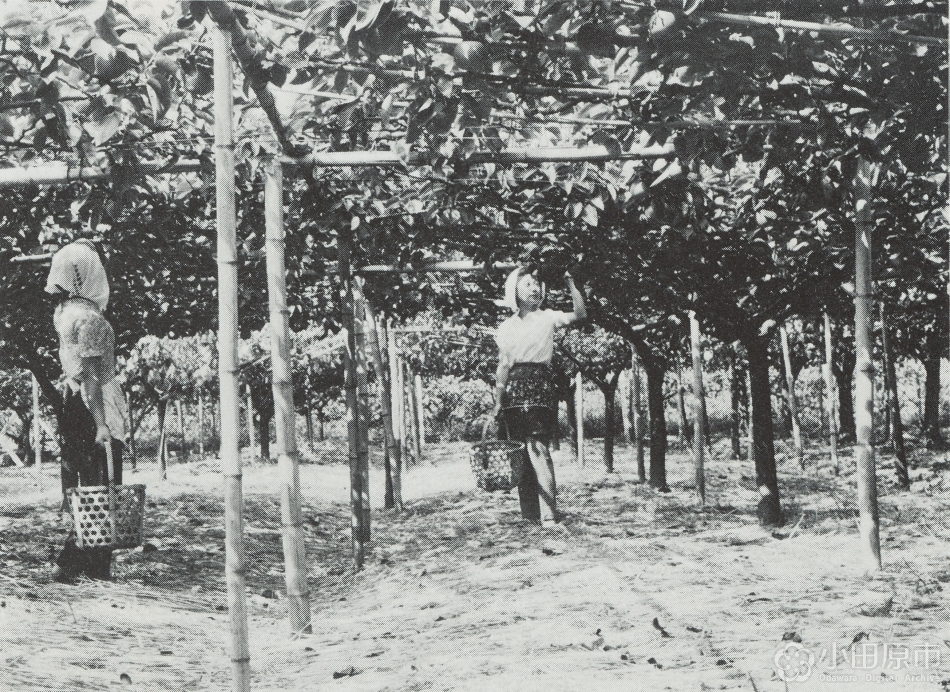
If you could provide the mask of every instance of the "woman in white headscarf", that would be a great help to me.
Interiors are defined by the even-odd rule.
[[[59,339],[59,354],[66,380],[61,435],[63,492],[80,484],[87,486],[108,484],[108,476],[104,445],[112,445],[115,483],[121,484],[122,441],[125,431],[125,413],[124,398],[115,380],[114,331],[103,315],[109,300],[109,286],[104,267],[94,245],[81,239],[65,247],[54,255],[45,290],[58,300],[54,315],[54,323]],[[72,534],[58,559],[52,576],[59,581],[69,581],[81,575],[102,579],[110,579],[111,548],[79,549]]]
[[[546,295],[546,288],[529,266],[512,271],[505,283],[505,305],[515,312],[498,327],[496,338],[499,349],[499,362],[496,378],[495,416],[501,415],[508,438],[525,443],[530,464],[524,465],[518,486],[522,517],[549,527],[557,523],[558,517],[556,510],[556,485],[549,445],[557,430],[557,400],[550,365],[554,349],[554,335],[556,330],[586,318],[586,309],[582,295],[568,272],[565,276],[574,307],[571,313],[540,308]]]

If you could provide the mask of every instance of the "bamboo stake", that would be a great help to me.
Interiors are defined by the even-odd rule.
[[[350,497],[351,511],[351,546],[353,571],[360,571],[365,563],[365,533],[362,525],[364,513],[362,506],[363,497],[362,480],[359,467],[359,447],[360,443],[358,390],[357,377],[355,321],[354,299],[350,269],[350,234],[348,229],[341,232],[338,238],[338,265],[342,295],[344,327],[347,333],[347,347],[345,351],[345,386],[347,415],[348,449],[351,489]]]
[[[243,501],[241,463],[238,434],[240,420],[237,354],[238,328],[236,220],[234,179],[235,169],[232,116],[233,110],[232,77],[229,33],[217,26],[214,31],[214,101],[216,156],[216,205],[219,318],[219,367],[221,446],[220,455],[225,485],[225,520],[226,572],[231,636],[232,692],[248,692],[250,688],[250,656],[247,627],[243,533]]]
[[[418,460],[411,452],[414,439],[412,432],[412,419],[411,406],[407,398],[407,381],[408,367],[406,362],[400,353],[399,364],[399,386],[398,395],[400,402],[401,419],[403,432],[403,451],[402,455],[405,463],[407,469],[410,457],[414,463]]]
[[[423,399],[423,392],[422,379],[420,374],[416,373],[414,377],[414,400],[416,407],[415,420],[417,421],[416,434],[418,457],[418,463],[422,463],[425,445],[425,421]]]
[[[178,424],[181,448],[180,450],[181,454],[180,454],[182,461],[187,460],[186,436],[184,418],[182,411],[181,399],[176,399],[175,406],[176,404],[176,415]]]
[[[365,309],[369,348],[380,387],[380,403],[382,414],[386,450],[390,460],[390,469],[394,465],[401,465],[400,454],[394,433],[391,400],[391,383],[384,365],[382,355],[376,319],[369,301],[363,296],[363,305]],[[397,493],[393,474],[390,473],[389,481],[392,485],[392,499],[393,507],[398,511],[402,511],[401,493]],[[358,282],[356,286],[362,292]]]
[[[857,469],[859,528],[862,552],[869,572],[881,570],[881,559],[874,445],[873,440],[874,384],[873,339],[871,331],[872,309],[872,259],[871,238],[873,223],[870,206],[871,200],[871,165],[864,156],[858,158],[858,166],[854,181],[856,235],[855,240],[855,345],[857,361],[855,372],[855,416],[856,432],[855,455]]]
[[[780,328],[780,336],[784,365],[786,384],[786,394],[792,422],[793,442],[797,461],[803,471],[805,467],[804,452],[795,391],[794,387],[795,381],[790,356],[789,340],[786,328],[783,324]]]
[[[392,476],[394,505],[398,508],[402,506],[401,479],[403,460],[403,441],[404,437],[401,408],[398,395],[400,379],[399,374],[399,358],[393,326],[390,320],[386,330],[387,346],[390,374],[389,380],[390,384],[391,410],[393,418],[394,454],[391,458],[393,462]]]
[[[584,438],[584,402],[583,379],[579,371],[575,377],[575,393],[576,401],[575,406],[577,450],[577,461],[580,467],[585,467]]]
[[[631,381],[632,373],[625,376],[623,374],[618,382],[618,391],[621,402],[621,413],[623,434],[627,442],[630,444],[634,443],[631,421],[630,410],[632,406],[632,392]]]
[[[159,419],[159,448],[158,452],[159,460],[159,471],[161,480],[167,480],[168,445],[167,440],[167,415],[168,403],[167,399],[162,399],[158,405],[157,412]]]
[[[361,501],[360,506],[362,512],[360,525],[363,532],[363,539],[367,544],[371,538],[371,518],[369,466],[369,422],[370,418],[368,382],[368,368],[365,332],[365,309],[362,292],[358,290],[355,279],[351,278],[351,285],[353,293],[354,311],[355,362],[357,379],[358,467],[360,482]]]
[[[42,469],[42,429],[40,417],[40,400],[39,383],[34,374],[31,379],[32,381],[32,397],[33,419],[32,423],[34,443],[34,460],[36,472],[36,482],[38,487],[41,492],[43,488]]]
[[[205,453],[204,440],[204,402],[203,391],[199,388],[198,397],[198,435],[199,455],[203,458]]]
[[[827,400],[826,404],[828,420],[828,430],[830,454],[836,477],[840,473],[840,465],[838,453],[838,437],[837,414],[835,383],[832,369],[833,357],[833,346],[830,317],[825,311],[824,321],[825,361],[823,365],[825,384],[825,389]]]
[[[694,375],[694,424],[693,445],[696,491],[701,505],[705,504],[706,497],[705,488],[704,459],[704,451],[703,440],[704,436],[703,423],[705,419],[705,392],[704,388],[700,328],[699,322],[694,312],[690,311],[691,350]]]
[[[283,206],[283,181],[281,163],[272,160],[268,163],[265,173],[265,201],[266,255],[268,282],[272,378],[280,486],[283,546],[288,606],[288,619],[292,635],[312,632],[307,572],[305,538],[303,529],[302,500],[295,423],[296,413],[293,402],[293,383],[290,359],[290,340],[285,272],[285,236]]]

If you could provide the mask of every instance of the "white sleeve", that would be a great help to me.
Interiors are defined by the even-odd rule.
[[[549,318],[555,327],[561,327],[565,326],[569,323],[570,315],[573,313],[562,312],[564,311],[548,310]]]

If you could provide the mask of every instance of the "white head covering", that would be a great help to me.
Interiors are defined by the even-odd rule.
[[[510,273],[505,282],[504,289],[504,299],[496,302],[499,306],[506,307],[515,312],[519,312],[519,307],[517,299],[517,287],[520,277],[528,273],[523,273],[523,267],[519,267]],[[543,301],[546,295],[546,288],[545,283],[539,282],[541,290],[541,300]]]
[[[105,311],[109,298],[109,286],[107,276],[98,254],[92,246],[82,241],[77,241],[63,248],[54,255],[45,291],[49,293],[58,293],[57,285],[68,292],[70,296],[84,298],[95,303],[101,310]]]

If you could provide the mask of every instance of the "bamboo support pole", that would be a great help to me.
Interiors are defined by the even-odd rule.
[[[705,418],[705,392],[703,378],[703,370],[700,325],[694,311],[690,311],[691,350],[694,379],[694,422],[693,445],[695,480],[696,490],[700,503],[704,505],[706,499],[704,461],[704,435],[703,422]]]
[[[584,401],[583,378],[579,371],[575,376],[575,418],[577,449],[577,462],[579,466],[584,467],[585,463],[584,440]]]
[[[380,387],[380,404],[382,415],[386,450],[389,456],[390,466],[391,495],[393,506],[397,511],[402,511],[401,489],[397,490],[396,475],[392,470],[392,466],[401,467],[400,452],[394,431],[391,388],[392,379],[391,372],[387,372],[383,360],[377,321],[371,304],[363,295],[363,304],[365,309],[369,348]]]
[[[280,487],[282,523],[282,537],[290,630],[293,635],[312,632],[310,607],[298,455],[295,425],[296,412],[293,400],[293,384],[290,354],[289,310],[287,304],[282,165],[276,161],[270,161],[265,170],[265,204],[266,258],[268,283],[272,379]]]
[[[823,365],[823,371],[825,382],[826,404],[828,420],[828,434],[831,460],[834,468],[835,475],[840,475],[840,464],[838,452],[838,427],[835,384],[832,367],[833,361],[833,346],[830,317],[826,311],[824,316],[824,329],[825,361]]]
[[[370,417],[368,375],[368,365],[365,330],[365,309],[362,292],[358,290],[355,279],[351,278],[351,285],[354,309],[354,333],[355,345],[354,358],[356,365],[357,386],[358,440],[358,469],[361,498],[360,506],[362,514],[360,523],[364,542],[368,543],[371,538],[371,518],[369,464],[369,427]]]
[[[417,422],[416,431],[416,442],[418,453],[418,463],[422,464],[425,446],[425,420],[423,398],[423,388],[421,375],[417,373],[414,376],[414,386],[413,391],[416,410],[414,417]]]
[[[182,404],[180,399],[176,399],[175,405],[176,407],[176,417],[178,425],[180,441],[180,461],[184,461],[187,460],[187,443],[184,417],[182,409]]]
[[[395,455],[391,458],[393,463],[392,474],[394,502],[398,508],[402,506],[402,470],[404,461],[403,450],[404,428],[402,421],[402,415],[398,392],[400,391],[399,356],[392,322],[389,322],[386,330],[388,361],[390,375],[389,379],[390,385],[391,409],[393,420],[393,428]]]
[[[902,489],[909,490],[911,486],[908,469],[908,462],[904,438],[904,430],[900,407],[900,401],[897,381],[896,366],[886,316],[884,303],[880,302],[881,342],[885,373],[885,394],[892,423],[891,442],[895,457],[894,469],[897,482]]]
[[[689,15],[692,19],[739,25],[772,27],[786,30],[852,37],[883,42],[904,42],[931,45],[945,46],[949,42],[946,38],[923,36],[907,34],[894,30],[866,29],[843,23],[833,23],[829,24],[806,21],[782,19],[779,12],[770,13],[771,16],[761,16],[701,10],[693,12]],[[622,7],[636,11],[641,9],[639,5],[623,3]],[[683,9],[681,4],[678,8],[672,5],[670,9]]]
[[[232,692],[248,692],[250,688],[250,652],[248,640],[243,533],[243,506],[242,475],[238,433],[240,422],[237,349],[238,343],[238,299],[235,188],[234,184],[235,168],[232,116],[233,110],[233,79],[230,56],[231,39],[228,32],[216,27],[214,31],[214,101],[216,158],[216,202],[219,321],[219,362],[221,462],[224,476],[226,571],[231,639]]]
[[[42,435],[39,382],[34,374],[31,379],[32,385],[32,400],[33,418],[32,422],[34,445],[34,459],[36,475],[36,482],[39,489],[43,490],[42,467]]]
[[[788,333],[786,328],[783,324],[779,330],[785,373],[787,401],[791,417],[794,449],[797,460],[801,469],[805,469],[805,458],[795,388],[795,381],[791,361]]]
[[[198,397],[198,436],[199,456],[203,458],[205,453],[205,449],[204,445],[205,441],[204,408],[204,400],[203,391],[199,388]]]
[[[351,538],[352,566],[354,571],[362,570],[365,560],[365,533],[362,525],[364,515],[362,505],[363,498],[362,479],[359,468],[359,421],[360,417],[358,397],[356,340],[354,319],[355,311],[350,264],[350,250],[351,240],[348,229],[341,232],[338,241],[340,288],[342,295],[344,328],[347,334],[347,347],[345,351],[345,388],[347,415],[348,447],[348,455],[350,478]]]
[[[869,572],[881,570],[881,560],[874,444],[873,437],[874,385],[873,338],[871,327],[873,311],[872,262],[872,240],[873,220],[871,210],[871,164],[862,155],[859,159],[854,183],[855,217],[855,347],[857,360],[855,370],[855,413],[856,441],[854,449],[857,469],[859,528],[862,553]]]

